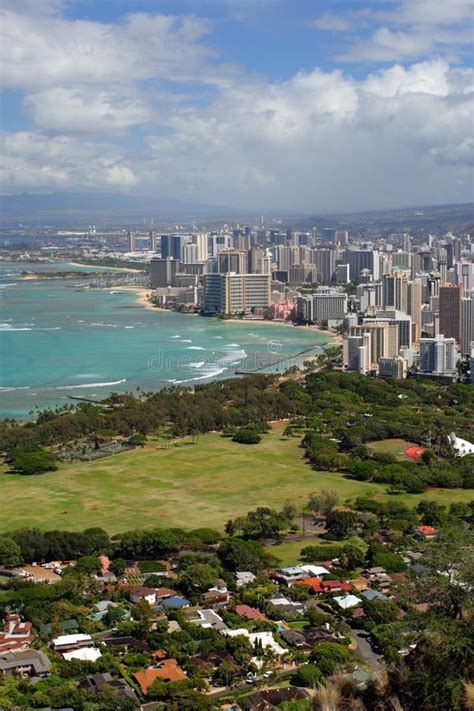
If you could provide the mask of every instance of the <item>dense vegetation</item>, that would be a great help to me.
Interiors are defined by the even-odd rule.
[[[450,432],[460,432],[468,437],[473,430],[474,392],[468,385],[441,385],[430,382],[373,380],[360,375],[331,371],[308,374],[303,382],[290,379],[279,382],[276,376],[257,375],[198,386],[193,389],[175,387],[139,397],[128,395],[112,395],[100,407],[84,402],[77,407],[43,411],[35,423],[20,424],[7,419],[0,424],[0,448],[7,453],[24,446],[49,447],[94,437],[103,432],[131,438],[135,442],[152,432],[159,430],[174,438],[217,430],[232,435],[236,442],[257,443],[269,420],[296,418],[298,425],[289,427],[288,435],[304,435],[303,443],[308,459],[316,470],[340,471],[352,479],[384,483],[394,492],[420,493],[428,487],[474,487],[474,456],[456,458],[448,442]],[[420,462],[399,461],[392,455],[371,450],[366,443],[399,437],[427,448]]]

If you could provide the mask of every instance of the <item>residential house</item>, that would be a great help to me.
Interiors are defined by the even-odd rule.
[[[364,577],[359,577],[350,580],[350,585],[351,583],[352,588],[358,592],[361,592],[369,587],[369,581]]]
[[[361,595],[365,600],[370,601],[388,601],[389,599],[387,596],[377,590],[376,590],[370,588],[362,591]]]
[[[280,645],[274,638],[272,632],[250,632],[244,628],[237,628],[239,629],[229,630],[231,629],[220,631],[226,636],[237,636],[242,635],[247,636],[253,645],[258,644],[265,648],[272,649],[276,655],[281,656],[287,653],[287,650]]]
[[[337,637],[330,631],[329,625],[325,627],[313,628],[305,628],[304,633],[306,639],[308,643],[312,646],[325,642],[337,642]]]
[[[296,601],[292,601],[282,595],[277,597],[271,598],[268,602],[274,609],[283,614],[285,613],[292,612],[299,614],[303,613],[305,609],[305,605],[303,603]]]
[[[240,617],[247,620],[256,621],[268,621],[266,616],[260,611],[248,605],[244,604],[239,604],[235,606],[235,613]]]
[[[0,632],[0,653],[9,652],[9,651],[27,649],[35,637],[31,633],[32,625],[30,622],[22,622],[19,614],[10,614],[5,617],[3,628],[3,632]]]
[[[87,691],[97,694],[102,688],[105,685],[113,688],[118,696],[128,698],[136,702],[136,696],[134,692],[127,682],[123,679],[115,679],[109,672],[86,676],[79,681],[79,687]]]
[[[190,606],[190,601],[185,598],[178,596],[170,596],[172,597],[163,598],[158,605],[154,608],[156,612],[160,612],[163,608],[172,609],[184,609]]]
[[[297,585],[303,585],[309,588],[313,594],[337,593],[342,592],[349,592],[351,588],[350,584],[339,581],[329,580],[325,581],[318,578],[305,578],[297,581]]]
[[[52,640],[51,644],[54,650],[60,653],[71,651],[90,646],[93,642],[91,636],[86,634],[78,633],[79,634],[62,635]]]
[[[245,587],[253,582],[257,578],[252,572],[248,571],[239,571],[235,573],[236,577],[236,584],[237,588]]]
[[[156,590],[153,588],[149,588],[141,585],[137,585],[129,588],[129,595],[131,603],[138,603],[142,601],[145,601],[152,605],[156,604]]]
[[[300,651],[311,652],[311,645],[309,645],[304,634],[296,630],[290,629],[280,631],[280,635],[287,644],[291,647],[293,647]]]
[[[29,649],[8,652],[0,654],[0,675],[5,676],[14,675],[22,677],[30,677],[41,678],[46,677],[50,674],[51,664],[49,659],[45,653],[39,650]]]
[[[167,659],[157,665],[135,673],[133,675],[140,687],[141,693],[146,696],[149,688],[157,679],[161,679],[165,681],[179,681],[188,679],[185,673],[180,667],[175,659]]]
[[[335,597],[334,599],[338,606],[345,610],[358,606],[362,600],[354,595],[350,594],[348,595]]]
[[[116,650],[120,653],[127,653],[129,649],[131,649],[136,652],[145,653],[149,651],[149,646],[147,642],[137,639],[132,636],[113,636],[104,638],[101,640],[104,645],[113,652]]]
[[[102,655],[99,649],[95,647],[84,647],[68,652],[63,652],[62,655],[66,661],[77,660],[90,662],[94,662],[98,660]]]
[[[197,609],[195,615],[196,616],[188,620],[193,624],[205,628],[213,629],[218,631],[228,629],[222,618],[213,610],[209,609]]]

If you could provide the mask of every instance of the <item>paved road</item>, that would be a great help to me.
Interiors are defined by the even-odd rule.
[[[367,639],[367,632],[356,630],[352,630],[350,634],[357,647],[356,653],[360,655],[373,669],[380,669],[383,665],[383,657],[373,651]]]

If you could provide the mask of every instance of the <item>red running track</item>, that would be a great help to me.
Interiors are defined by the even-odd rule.
[[[420,461],[423,454],[425,452],[425,448],[416,446],[412,446],[412,447],[407,448],[404,452],[405,455],[411,459],[415,461]]]

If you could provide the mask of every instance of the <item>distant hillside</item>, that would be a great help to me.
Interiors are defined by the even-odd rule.
[[[91,221],[96,218],[108,221],[116,217],[133,219],[150,218],[169,220],[183,220],[229,218],[229,216],[245,216],[244,212],[229,207],[187,203],[176,199],[140,197],[118,193],[75,193],[57,192],[46,194],[21,194],[0,196],[0,213],[3,222],[10,222],[14,219],[20,221],[70,219]]]

